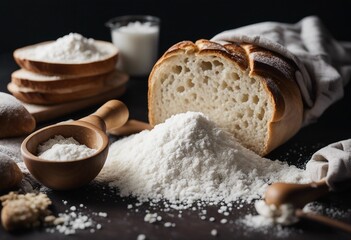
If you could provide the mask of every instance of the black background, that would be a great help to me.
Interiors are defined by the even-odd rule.
[[[202,38],[208,39],[222,31],[262,21],[274,21],[294,23],[309,15],[318,15],[335,38],[341,41],[351,41],[351,10],[349,1],[328,1],[314,0],[296,1],[274,0],[262,1],[253,0],[249,1],[223,0],[193,1],[150,0],[146,1],[128,0],[69,0],[54,1],[46,0],[18,1],[0,0],[0,91],[5,91],[12,72],[18,68],[12,57],[12,52],[17,48],[49,40],[54,40],[71,32],[77,32],[87,37],[110,41],[110,30],[103,24],[113,17],[130,14],[146,14],[161,17],[160,55],[173,44],[183,40],[196,40]],[[152,225],[143,221],[144,213],[132,213],[127,210],[127,204],[134,202],[130,199],[121,199],[99,186],[90,185],[76,191],[62,192],[49,191],[48,194],[53,200],[55,207],[59,212],[65,209],[61,199],[66,199],[72,204],[84,203],[90,210],[108,212],[109,216],[103,223],[103,230],[93,235],[84,230],[71,239],[136,239],[139,233],[144,233],[150,239],[214,239],[209,230],[215,228],[219,230],[218,239],[279,239],[274,234],[274,229],[270,229],[264,234],[260,232],[245,231],[235,224],[223,225],[218,222],[212,223],[200,220],[196,212],[186,211],[182,219],[170,218],[178,224],[175,229],[167,229],[159,225]],[[293,138],[270,154],[268,158],[285,160],[296,165],[303,166],[312,154],[322,146],[351,137],[351,113],[350,109],[351,93],[351,84],[345,90],[345,97],[328,109],[316,123],[304,128]],[[147,77],[138,79],[131,77],[126,94],[121,99],[129,108],[131,117],[141,120],[147,121]],[[285,239],[351,239],[348,235],[340,231],[336,231],[318,224],[303,222],[291,228],[294,232]],[[13,235],[6,233],[0,226],[0,239],[67,239],[63,234],[46,234],[44,230],[32,231]],[[339,193],[321,201],[328,206],[335,206],[347,214],[351,208],[351,193]],[[247,206],[230,214],[229,219],[235,220],[249,213],[254,213],[253,206]],[[78,112],[66,118],[76,119],[96,110],[95,106],[90,109]],[[220,217],[215,207],[208,210],[213,216]],[[351,223],[350,213],[341,220]]]
[[[293,23],[308,15],[318,15],[337,40],[351,40],[351,31],[349,27],[351,21],[350,4],[348,0],[329,1],[317,0],[295,1],[273,0],[217,0],[201,1],[181,0],[177,1],[171,0],[64,0],[57,1],[41,0],[16,0],[1,0],[0,5],[0,21],[1,25],[0,52],[7,52],[26,45],[48,40],[54,40],[71,32],[77,32],[87,37],[104,40],[110,40],[110,30],[104,26],[105,22],[114,17],[129,14],[148,14],[160,17],[162,22],[160,54],[173,44],[182,40],[196,40],[200,38],[210,38],[221,31],[245,25],[263,21],[276,21]]]

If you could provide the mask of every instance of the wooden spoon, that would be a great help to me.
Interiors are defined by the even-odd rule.
[[[80,187],[88,183],[96,177],[102,168],[107,157],[109,140],[106,134],[105,130],[121,127],[127,122],[129,115],[127,107],[121,102],[117,100],[111,100],[106,103],[91,115],[76,121],[61,123],[43,128],[31,134],[22,142],[21,149],[22,156],[27,167],[31,174],[40,182],[47,187],[58,190],[65,190]],[[39,158],[37,154],[38,145],[54,137],[56,135],[61,135],[66,138],[72,137],[80,143],[86,145],[87,147],[97,149],[96,153],[89,157],[77,160],[61,161],[51,161]]]
[[[108,133],[113,135],[120,136],[124,136],[132,134],[137,133],[144,130],[151,130],[152,128],[152,126],[150,124],[140,121],[132,119],[130,120],[128,120],[122,127],[110,129],[109,128]]]
[[[324,179],[322,181],[305,184],[280,183],[274,183],[268,187],[265,193],[265,202],[269,205],[274,205],[279,206],[288,203],[292,205],[297,208],[301,208],[308,203],[313,201],[329,193],[329,188]]]
[[[351,233],[351,225],[345,223],[331,218],[314,213],[305,212],[301,209],[308,203],[317,200],[317,199],[330,193],[329,187],[326,183],[325,178],[322,181],[305,184],[276,183],[274,183],[268,187],[265,193],[265,200],[266,204],[270,205],[274,205],[278,207],[283,204],[291,204],[296,208],[295,215],[301,219],[305,219],[313,221],[335,228]]]

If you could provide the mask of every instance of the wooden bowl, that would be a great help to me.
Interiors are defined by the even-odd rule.
[[[40,182],[51,189],[62,190],[77,188],[87,184],[95,178],[101,170],[105,162],[108,152],[108,143],[109,141],[107,135],[100,129],[91,124],[86,123],[82,123],[78,125],[74,124],[60,124],[44,128],[31,135],[23,141],[21,150],[24,162],[32,175]],[[52,161],[39,158],[37,154],[38,145],[54,137],[56,135],[61,135],[66,138],[72,137],[80,143],[85,145],[90,148],[98,150],[96,153],[89,157],[77,160],[62,161]]]
[[[52,189],[59,190],[65,190],[77,188],[87,184],[95,178],[101,170],[105,162],[108,152],[108,146],[109,140],[105,130],[122,126],[127,122],[129,114],[127,107],[121,102],[117,100],[112,100],[106,103],[93,114],[79,120],[66,123],[61,123],[43,128],[31,134],[22,142],[21,149],[21,153],[25,164],[32,175],[42,184]],[[42,159],[37,156],[37,150],[39,145],[54,137],[56,135],[61,135],[66,138],[72,137],[80,143],[97,150],[97,152],[91,156],[82,159],[65,161],[59,160],[54,161]]]

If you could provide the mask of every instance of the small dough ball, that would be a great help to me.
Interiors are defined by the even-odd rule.
[[[19,185],[23,178],[23,174],[16,163],[8,156],[7,155],[0,152],[0,191],[6,190],[10,189]]]
[[[36,123],[33,117],[25,108],[20,101],[15,98],[15,97],[11,95],[6,93],[0,92],[0,138],[12,137],[21,136],[32,132],[35,128]]]

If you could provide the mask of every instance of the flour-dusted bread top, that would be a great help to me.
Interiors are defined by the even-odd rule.
[[[295,81],[296,66],[291,62],[278,54],[259,47],[248,44],[241,44],[225,42],[218,43],[205,40],[200,40],[195,43],[188,41],[184,41],[174,45],[163,55],[155,65],[149,77],[149,84],[148,103],[150,124],[155,125],[164,121],[174,114],[189,111],[197,111],[202,112],[221,127],[229,131],[246,147],[261,155],[265,155],[292,137],[301,127],[303,112],[303,105],[299,89]]]
[[[11,95],[6,93],[0,92],[0,138],[13,137],[24,135],[28,134],[34,130],[36,124],[35,120],[31,115],[20,102],[16,98]]]
[[[116,64],[118,53],[119,52],[116,46],[109,42],[83,38],[80,34],[72,34],[72,33],[54,41],[48,41],[20,48],[14,51],[13,55],[15,60],[21,67],[33,72],[49,75],[77,75],[86,76],[104,73],[112,71]]]

